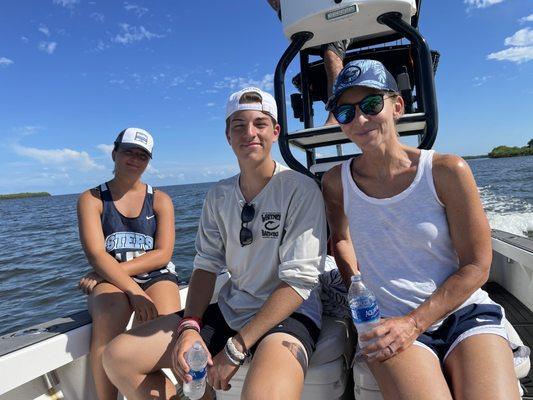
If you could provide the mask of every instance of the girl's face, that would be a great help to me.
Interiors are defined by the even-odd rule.
[[[396,121],[403,114],[404,104],[403,99],[399,96],[393,93],[385,92],[384,93],[371,88],[361,87],[352,87],[344,92],[338,101],[336,107],[348,105],[355,107],[355,114],[354,119],[340,126],[342,130],[352,142],[353,142],[364,152],[390,140],[397,140]],[[380,109],[380,104],[381,96],[371,96],[377,94],[382,95],[383,103],[383,108],[375,115],[370,114]],[[368,106],[369,98],[373,104],[373,108]],[[367,115],[360,109],[367,110]]]
[[[148,165],[150,158],[148,154],[143,150],[139,148],[124,148],[119,146],[118,149],[113,151],[113,158],[115,162],[115,171],[120,173],[137,174],[140,176],[144,172]]]

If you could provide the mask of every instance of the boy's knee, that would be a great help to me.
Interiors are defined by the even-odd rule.
[[[106,346],[102,356],[102,363],[107,375],[111,378],[114,376],[118,376],[126,371],[132,365],[131,360],[131,348],[122,337],[122,335],[114,339]]]
[[[245,386],[242,391],[241,396],[241,400],[279,400],[288,398],[280,393],[276,393],[275,391],[267,390],[264,388],[259,388],[247,387]]]

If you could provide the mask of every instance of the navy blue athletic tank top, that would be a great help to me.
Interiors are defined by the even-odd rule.
[[[132,218],[123,216],[116,208],[109,189],[106,182],[99,186],[100,195],[103,205],[103,209],[101,220],[105,241],[105,250],[120,262],[128,261],[153,249],[157,222],[155,214],[153,210],[153,189],[150,185],[146,185],[146,193],[142,208],[139,216]],[[164,273],[175,273],[175,268],[172,262],[167,265],[152,271],[134,276],[133,279],[139,283],[143,283],[147,282],[151,279]]]

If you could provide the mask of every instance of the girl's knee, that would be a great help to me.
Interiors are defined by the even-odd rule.
[[[102,322],[104,323],[119,324],[127,323],[132,312],[129,302],[126,295],[122,293],[105,293],[97,296],[92,300],[91,315],[94,324]]]

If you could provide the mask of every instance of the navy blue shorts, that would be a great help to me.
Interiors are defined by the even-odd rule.
[[[294,313],[264,334],[250,350],[250,353],[253,354],[261,340],[272,333],[280,332],[289,334],[299,340],[305,348],[309,360],[316,347],[316,343],[320,334],[320,330],[310,318],[300,313]],[[229,337],[232,337],[238,333],[227,324],[217,304],[216,303],[208,306],[202,318],[204,324],[200,333],[212,356],[214,356],[224,349],[226,343]],[[181,318],[183,315],[183,311],[177,313]]]
[[[418,337],[414,344],[428,349],[438,357],[442,363],[452,350],[462,341],[468,337],[475,335],[488,333],[498,335],[508,339],[505,326],[505,321],[503,309],[500,305],[493,303],[491,304],[472,304],[464,307],[456,311],[445,318],[439,328],[430,332],[427,331]]]

